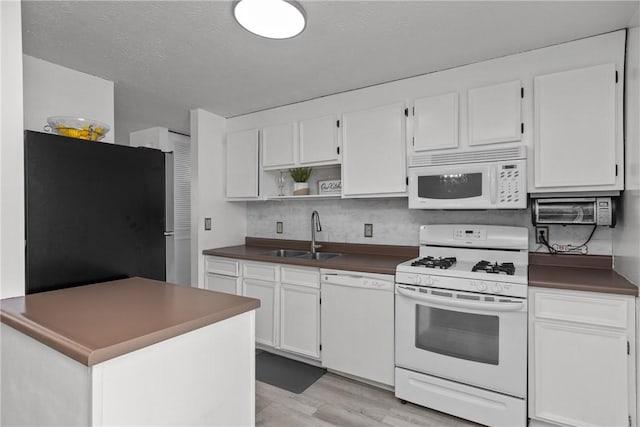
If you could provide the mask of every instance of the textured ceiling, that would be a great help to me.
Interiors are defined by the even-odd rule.
[[[267,40],[246,32],[232,19],[232,1],[52,1],[36,2],[23,0],[23,49],[26,54],[114,81],[116,85],[116,116],[139,117],[138,122],[151,121],[149,114],[163,115],[162,104],[179,111],[200,108],[228,117],[325,95],[510,54],[624,28],[638,8],[638,1],[523,1],[473,2],[397,1],[300,1],[308,17],[307,29],[300,36],[285,40]]]

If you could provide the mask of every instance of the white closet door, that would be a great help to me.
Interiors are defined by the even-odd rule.
[[[191,184],[191,146],[190,137],[169,132],[169,140],[173,148],[173,189],[174,193],[173,214],[173,273],[174,283],[186,285],[191,285]],[[169,258],[166,265],[169,266]]]

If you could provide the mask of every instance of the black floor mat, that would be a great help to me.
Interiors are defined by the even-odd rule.
[[[301,393],[326,373],[326,369],[321,368],[266,352],[262,351],[256,354],[256,380],[270,384],[279,388],[287,390],[297,394]]]

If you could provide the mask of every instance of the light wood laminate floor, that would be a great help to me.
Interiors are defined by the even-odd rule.
[[[409,403],[403,405],[391,392],[348,379],[328,372],[300,395],[257,381],[256,386],[256,426],[273,427],[286,427],[329,426],[352,427],[401,426],[440,427],[476,426],[477,424]]]

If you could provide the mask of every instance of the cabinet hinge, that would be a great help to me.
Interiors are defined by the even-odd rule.
[[[339,129],[340,125],[340,120],[337,120],[336,123],[336,125]]]
[[[409,112],[408,108],[405,108],[404,113],[405,117],[408,117],[408,112]]]
[[[524,98],[524,89],[522,86],[521,91],[521,98]]]
[[[521,134],[524,134],[524,123],[521,123]]]
[[[412,137],[412,146],[415,147],[415,137]]]
[[[416,106],[412,107],[412,115],[415,116],[415,107]]]
[[[337,147],[336,148],[338,156],[340,153],[340,147],[339,146]]]
[[[615,83],[618,83],[618,72],[616,69],[615,74]]]
[[[628,417],[628,426],[631,427],[632,427],[632,419],[630,414]]]
[[[615,176],[618,176],[618,164],[616,164],[615,167]]]
[[[322,299],[320,297],[319,299],[319,305],[323,304],[322,303]]]
[[[410,184],[409,183],[409,180],[407,175],[406,180],[406,185]]]
[[[319,345],[319,350],[322,351],[322,344]]]
[[[631,342],[627,341],[627,354],[630,355],[630,343]]]

